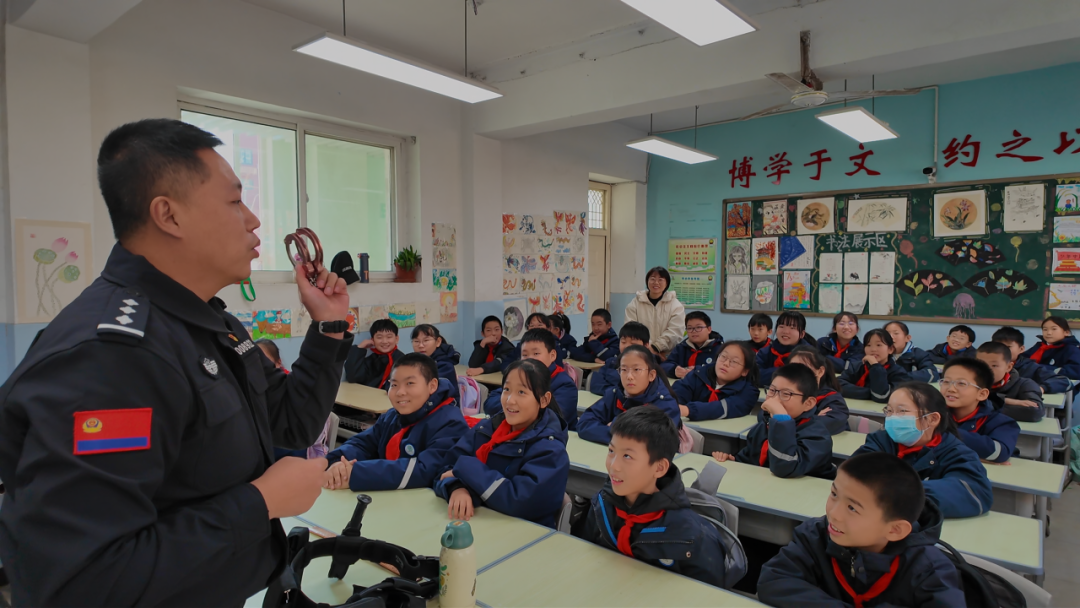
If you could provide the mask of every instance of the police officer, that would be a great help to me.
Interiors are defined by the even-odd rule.
[[[306,512],[319,494],[325,460],[286,459],[273,463],[273,446],[297,449],[313,444],[331,411],[352,337],[345,332],[348,297],[344,280],[320,268],[316,286],[310,285],[303,267],[295,271],[301,299],[314,320],[290,376],[280,371],[253,344],[245,328],[214,294],[250,274],[250,263],[257,256],[259,220],[241,200],[241,184],[227,162],[212,148],[222,143],[211,134],[175,120],[154,119],[123,125],[105,137],[98,158],[99,183],[118,240],[99,278],[49,324],[0,391],[0,477],[8,488],[0,515],[0,558],[8,571],[15,605],[173,605],[196,606],[239,605],[264,586],[284,561],[286,537],[277,518]]]

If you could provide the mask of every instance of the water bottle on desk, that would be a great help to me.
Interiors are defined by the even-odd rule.
[[[442,548],[440,553],[439,576],[439,605],[443,608],[473,608],[476,602],[476,578],[477,572],[475,551],[470,523],[459,520],[455,520],[447,524],[446,529],[441,539]]]

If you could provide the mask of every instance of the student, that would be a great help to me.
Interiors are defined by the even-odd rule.
[[[864,355],[859,365],[854,363],[847,368],[839,378],[841,392],[846,398],[859,399],[870,399],[879,403],[887,403],[894,386],[911,380],[910,374],[894,362],[891,354],[894,346],[891,335],[883,329],[872,329],[864,335]]]
[[[399,334],[397,325],[388,319],[380,319],[373,322],[369,329],[371,338],[363,340],[354,348],[350,349],[344,368],[346,381],[386,390],[390,383],[390,377],[394,364],[405,355],[398,349]]]
[[[1080,380],[1080,343],[1072,336],[1068,321],[1061,316],[1052,316],[1045,319],[1041,325],[1042,335],[1037,337],[1041,343],[1026,351],[1025,356],[1036,363],[1048,366],[1056,370],[1060,374],[1071,380]]]
[[[676,345],[661,365],[667,374],[669,378],[683,378],[698,365],[712,365],[724,342],[723,337],[718,333],[712,330],[710,317],[702,311],[692,311],[686,315],[685,322],[687,338]]]
[[[959,325],[950,329],[946,342],[935,346],[929,353],[934,363],[941,364],[955,357],[966,357],[973,358],[975,354],[974,342],[976,338],[975,332],[969,327],[965,325]]]
[[[505,372],[502,396],[502,411],[480,422],[466,433],[449,452],[445,460],[444,471],[435,483],[435,494],[449,501],[448,514],[451,519],[470,520],[477,506],[485,506],[502,513],[552,527],[561,508],[569,473],[569,459],[566,452],[567,430],[557,407],[551,407],[550,374],[543,364],[534,360],[526,359],[512,363]]]
[[[757,355],[757,362],[759,369],[759,381],[763,388],[768,385],[775,370],[786,364],[793,348],[801,343],[806,342],[805,336],[806,320],[802,314],[796,311],[784,311],[778,318],[776,324],[776,340],[761,348]],[[809,345],[814,346],[814,342],[808,342]]]
[[[474,342],[474,350],[469,359],[469,366],[467,370],[467,375],[472,376],[501,371],[504,359],[512,354],[515,348],[511,341],[507,340],[503,334],[503,326],[501,320],[495,316],[486,316],[482,322],[482,338]]]
[[[801,344],[792,351],[789,362],[805,365],[813,372],[818,381],[817,401],[813,413],[821,418],[832,436],[848,430],[849,411],[845,400],[840,391],[840,386],[833,371],[831,361],[816,348]]]
[[[529,315],[526,319],[526,331],[534,329],[546,329],[554,334],[554,323],[550,317],[542,313],[537,312]],[[521,359],[521,341],[514,347],[514,351],[503,360],[503,371],[513,362]],[[561,346],[557,348],[557,361],[561,366],[566,355]]]
[[[773,322],[769,315],[762,313],[756,313],[749,319],[748,328],[750,339],[749,341],[755,352],[759,352],[771,343],[770,336],[773,329]]]
[[[817,346],[821,353],[829,357],[834,369],[842,372],[847,368],[849,363],[856,366],[863,360],[863,345],[858,340],[859,325],[857,316],[849,312],[842,312],[834,316],[832,334],[817,341]]]
[[[571,323],[567,315],[561,312],[557,312],[549,316],[553,324],[553,332],[556,338],[559,349],[563,354],[563,358],[570,358],[570,348],[576,348],[576,340],[571,334]]]
[[[522,359],[532,359],[541,362],[549,371],[554,404],[561,410],[563,420],[567,422],[569,430],[576,430],[577,422],[578,389],[576,384],[563,367],[556,362],[556,339],[547,329],[531,329],[524,334],[521,341],[521,351]],[[484,411],[490,416],[494,416],[501,408],[502,388],[493,389],[484,404]]]
[[[618,336],[612,328],[611,315],[609,311],[601,307],[592,312],[590,321],[591,325],[591,333],[582,340],[581,346],[576,346],[570,350],[570,357],[578,361],[604,363],[618,354],[617,346],[618,342]]]
[[[446,379],[451,386],[451,395],[456,403],[460,404],[460,397],[455,366],[460,361],[460,354],[448,343],[444,341],[439,331],[435,326],[428,324],[422,324],[415,327],[411,334],[411,339],[413,351],[431,357],[437,364],[439,377]]]
[[[619,373],[619,357],[615,356],[607,360],[604,366],[593,371],[592,379],[589,388],[591,392],[597,395],[603,395],[607,389],[620,383],[621,379]],[[649,329],[643,324],[631,321],[626,323],[620,330],[616,356],[630,346],[637,345],[648,349],[650,338]]]
[[[716,528],[692,510],[678,468],[672,464],[679,446],[679,435],[673,423],[657,408],[634,408],[616,419],[612,426],[606,466],[609,477],[602,490],[594,497],[585,521],[582,537],[586,540],[665,570],[690,577],[722,589],[725,582],[725,554],[723,542]]]
[[[759,394],[755,353],[746,342],[731,342],[726,344],[713,364],[699,365],[687,376],[672,387],[673,395],[678,403],[681,415],[693,421],[735,418],[748,415],[757,403]]]
[[[1022,377],[1035,381],[1040,387],[1044,394],[1063,393],[1070,389],[1072,384],[1069,379],[1056,372],[1052,367],[1035,362],[1023,355],[1025,351],[1024,344],[1025,338],[1023,333],[1015,328],[1006,326],[999,329],[992,335],[992,340],[1008,347],[1011,353],[1014,364],[1014,370]]]
[[[1006,462],[1014,453],[1020,430],[1015,420],[994,409],[988,400],[991,391],[988,387],[993,381],[993,373],[985,362],[964,357],[951,360],[945,364],[940,385],[940,390],[950,410],[952,419],[957,426],[961,440],[983,460],[998,463]]]
[[[353,491],[373,491],[430,487],[443,464],[447,453],[468,430],[460,409],[451,396],[449,382],[439,377],[437,366],[431,358],[418,352],[401,356],[392,368],[388,397],[393,408],[379,416],[374,425],[350,438],[347,442],[327,455],[328,465],[325,487],[332,490],[347,488]]]
[[[987,342],[980,346],[977,352],[977,359],[987,364],[993,375],[993,382],[989,387],[989,404],[996,410],[1015,420],[1026,422],[1037,422],[1043,418],[1043,405],[1042,390],[1035,381],[1020,376],[1014,369],[1011,359],[1012,353],[1009,347],[999,342]]]
[[[276,368],[281,370],[287,374],[290,373],[283,364],[278,346],[271,340],[267,338],[263,338],[255,341],[255,344],[260,347],[265,356],[273,363]]]
[[[869,434],[864,445],[857,450],[853,456],[869,452],[884,452],[898,456],[914,468],[923,482],[927,496],[938,504],[945,518],[973,517],[988,512],[993,505],[993,493],[984,468],[976,453],[966,446],[959,436],[945,399],[939,391],[927,383],[910,382],[895,388],[885,409],[885,429]]]
[[[931,383],[939,381],[940,374],[931,357],[926,351],[914,346],[908,327],[905,323],[898,321],[892,321],[883,327],[893,339],[893,346],[892,353],[896,362],[900,367],[908,372],[912,380]]]
[[[622,351],[617,360],[620,382],[605,391],[602,398],[586,410],[580,417],[578,423],[578,434],[580,438],[605,445],[611,441],[610,425],[620,413],[639,406],[651,406],[659,408],[671,418],[677,429],[681,427],[680,410],[671,394],[667,381],[654,356],[645,346],[631,345]]]
[[[757,587],[758,600],[779,608],[801,608],[805,606],[864,606],[961,607],[966,605],[961,578],[950,559],[937,546],[944,518],[938,506],[926,496],[919,476],[909,465],[889,454],[871,452],[851,457],[841,464],[827,501],[825,516],[805,521],[794,530],[793,540],[763,566]]]
[[[747,445],[734,456],[723,452],[713,452],[714,458],[721,463],[730,460],[769,468],[773,475],[784,478],[796,478],[808,475],[829,478],[833,473],[831,436],[822,419],[814,414],[818,381],[810,369],[800,364],[788,364],[776,370],[767,392],[767,398],[761,407],[767,416],[751,428],[747,437]]]

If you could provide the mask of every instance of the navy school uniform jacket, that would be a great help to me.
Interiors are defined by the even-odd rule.
[[[1024,357],[1028,358],[1040,364],[1049,366],[1053,369],[1059,370],[1058,373],[1072,380],[1080,380],[1080,344],[1075,337],[1070,335],[1059,342],[1051,345],[1046,343],[1040,335],[1039,343],[1024,353]]]
[[[567,421],[568,429],[572,431],[576,430],[578,414],[577,410],[578,398],[578,387],[566,372],[564,367],[554,362],[549,368],[551,375],[551,390],[554,401],[558,406],[563,415],[563,419]],[[484,405],[484,411],[489,416],[493,416],[502,410],[501,400],[502,388],[492,389]]]
[[[482,347],[480,344],[483,340],[478,340],[474,341],[474,349],[468,361],[468,366],[472,368],[482,368],[484,373],[500,372],[503,368],[503,360],[513,352],[515,347],[512,342],[502,337],[498,343]]]
[[[805,521],[794,530],[792,541],[775,556],[763,565],[757,586],[758,600],[776,608],[803,608],[807,606],[854,606],[852,593],[867,594],[875,583],[888,575],[896,559],[898,568],[886,587],[876,597],[864,599],[865,608],[880,606],[934,607],[961,607],[966,605],[961,579],[951,560],[940,550],[934,546],[939,540],[943,519],[941,511],[933,501],[928,499],[918,521],[913,524],[912,532],[902,540],[888,543],[880,554],[841,546],[831,539],[828,529],[829,523],[825,516]],[[837,570],[844,580],[840,581]]]
[[[438,389],[418,411],[402,417],[393,408],[381,415],[373,426],[351,438],[344,444],[326,456],[329,464],[338,463],[343,455],[348,460],[355,460],[349,479],[349,488],[354,491],[373,491],[430,487],[438,471],[444,466],[446,455],[453,446],[469,429],[456,402],[450,395],[449,381],[440,378]],[[406,429],[398,444],[398,458],[388,459],[387,445],[402,429]]]
[[[441,345],[432,353],[431,357],[436,363],[440,379],[445,379],[451,384],[450,395],[456,402],[460,404],[460,397],[455,366],[460,362],[460,354],[444,339]]]
[[[676,378],[675,369],[680,366],[691,369],[701,365],[712,365],[724,345],[723,337],[713,330],[705,343],[699,348],[693,346],[688,339],[682,341],[675,346],[661,366],[670,378]]]
[[[505,357],[502,364],[501,371],[505,371],[510,364],[521,359],[521,341],[516,345],[515,345],[512,352]],[[568,354],[560,342],[556,339],[556,363],[564,366],[564,361]]]
[[[571,350],[576,348],[576,341],[574,337],[568,333],[564,333],[562,337],[557,339],[557,344],[561,353],[562,353],[564,358],[574,358]],[[590,359],[585,361],[591,361]]]
[[[687,576],[717,587],[723,587],[725,576],[725,556],[721,537],[716,529],[692,509],[677,467],[671,465],[664,477],[657,480],[658,492],[640,495],[633,505],[627,505],[626,500],[612,491],[610,479],[592,501],[591,509],[586,518],[582,535],[584,539],[611,550],[621,552],[618,540],[626,526],[631,526],[623,548],[629,548],[632,557],[659,568]],[[626,523],[626,516],[660,516],[646,523]]]
[[[817,477],[831,478],[835,470],[832,460],[832,438],[823,421],[810,410],[793,419],[789,416],[766,416],[749,431],[746,446],[736,454],[736,461],[769,468],[773,475],[783,478],[796,478],[809,475]]]
[[[1047,394],[1067,392],[1071,387],[1072,383],[1064,376],[1058,373],[1051,367],[1037,363],[1023,356],[1022,356],[1014,362],[1014,371],[1024,378],[1035,381],[1043,390]]]
[[[561,509],[569,472],[569,459],[566,451],[567,433],[566,424],[553,409],[545,408],[541,417],[516,438],[499,444],[492,449],[485,463],[476,457],[477,449],[491,440],[494,432],[505,419],[501,412],[490,418],[483,420],[465,434],[448,453],[441,471],[436,476],[435,493],[446,500],[456,488],[464,487],[469,490],[475,507],[485,506],[510,516],[524,519],[554,528],[556,515]],[[437,479],[445,470],[453,470],[453,476],[442,480]]]
[[[766,338],[764,341],[758,342],[750,340],[747,340],[748,343],[755,352],[756,353],[760,352],[762,348],[769,346],[772,342],[771,338]]]
[[[404,355],[400,350],[396,349],[390,353],[383,353],[373,349],[367,349],[352,347],[349,351],[344,367],[346,381],[385,390],[389,388],[390,373],[394,363]]]
[[[656,378],[641,395],[627,397],[621,383],[607,389],[601,399],[588,408],[579,418],[577,431],[580,438],[605,445],[610,444],[611,436],[609,424],[622,412],[634,407],[650,404],[661,409],[672,419],[677,428],[681,428],[681,417],[678,405],[660,378]]]
[[[1007,461],[1014,454],[1020,430],[1015,420],[996,410],[987,402],[982,402],[973,412],[963,419],[953,417],[959,429],[960,437],[964,443],[976,453],[980,459],[998,463]]]
[[[922,479],[927,496],[937,503],[946,518],[974,517],[990,511],[993,503],[992,489],[984,467],[976,453],[964,444],[962,440],[951,434],[939,434],[928,444],[916,450],[911,450],[892,441],[885,430],[868,434],[865,444],[856,451],[852,456],[867,452],[878,451],[897,455],[913,467]]]
[[[761,387],[768,387],[774,374],[776,369],[786,364],[791,352],[798,344],[791,346],[783,345],[779,341],[773,340],[769,344],[758,351],[756,360],[759,370],[759,382]]]
[[[817,396],[817,403],[812,411],[825,425],[832,436],[848,430],[849,411],[843,395],[831,387],[826,386],[819,389]],[[822,417],[819,413],[827,408],[831,410]]]
[[[914,346],[913,342],[908,342],[903,353],[895,358],[896,363],[902,368],[908,372],[912,380],[930,383],[938,382],[940,378],[940,373],[937,369],[930,354],[923,350]]]
[[[868,366],[865,362],[854,362],[841,374],[839,381],[841,388],[841,392],[845,397],[855,399],[869,399],[879,403],[887,403],[893,387],[911,380],[911,376],[890,357],[884,365],[877,363]]]
[[[603,366],[592,371],[592,379],[589,385],[590,393],[603,396],[610,387],[621,385],[621,378],[618,370],[619,364],[618,356],[619,350],[617,342],[611,350],[615,350],[615,355],[607,359]]]
[[[846,369],[849,361],[855,366],[865,357],[863,345],[857,337],[853,337],[846,347],[840,347],[837,335],[835,332],[818,340],[816,345],[820,353],[828,358],[832,363],[834,370],[838,373]]]
[[[581,361],[588,362],[594,362],[597,358],[605,361],[617,355],[619,350],[619,337],[613,329],[609,329],[606,333],[595,339],[591,338],[591,334],[583,338],[581,346],[576,346],[568,349],[571,358]]]
[[[949,347],[947,343],[942,343],[935,346],[929,353],[933,362],[937,364],[944,364],[949,360],[958,357],[976,358],[977,349],[973,345],[958,351],[954,351]]]
[[[1015,420],[1027,422],[1036,422],[1042,419],[1044,413],[1042,392],[1039,385],[1033,380],[1023,377],[1014,369],[1007,374],[1000,384],[991,385],[988,403],[996,410]],[[1032,401],[1038,404],[1038,407],[1005,404],[1005,398]]]
[[[717,389],[710,377],[713,365],[698,367],[672,386],[673,395],[678,403],[686,406],[689,410],[688,418],[693,421],[735,418],[748,415],[758,402],[759,389],[745,378],[740,378]]]

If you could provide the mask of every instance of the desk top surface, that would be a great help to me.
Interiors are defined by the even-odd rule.
[[[342,382],[339,387],[335,403],[341,405],[362,411],[378,414],[384,413],[392,407],[386,392],[380,389],[371,387],[365,385],[346,382]]]

